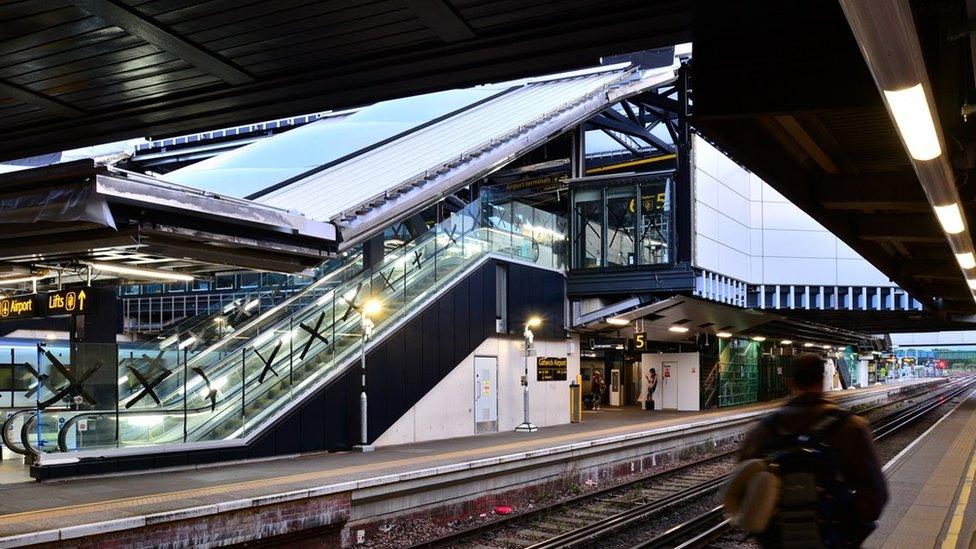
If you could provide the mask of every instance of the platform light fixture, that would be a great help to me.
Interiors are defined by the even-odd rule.
[[[826,345],[823,345],[823,349],[828,350],[830,350],[832,346],[824,344]]]
[[[527,319],[523,330],[524,346],[524,370],[521,382],[523,389],[523,422],[514,428],[516,432],[534,432],[539,429],[530,420],[529,366],[529,358],[534,350],[534,334],[531,328],[536,328],[542,326],[542,318],[537,316],[532,316]]]
[[[766,340],[767,339],[763,336],[753,336],[751,339],[754,341],[758,342],[762,342]]]
[[[17,284],[27,282],[34,282],[39,281],[46,278],[52,278],[52,276],[28,276],[26,277],[21,277],[4,279],[0,279],[0,285],[5,284]]]
[[[948,234],[957,234],[961,233],[965,230],[965,226],[960,208],[957,202],[942,206],[932,206],[944,231]]]
[[[808,342],[806,343],[805,343],[802,345],[806,348],[809,348],[814,346],[814,343]]]
[[[784,345],[790,345],[794,342],[793,341],[788,339],[783,339],[785,340],[781,340],[781,344]]]
[[[89,262],[88,265],[101,271],[141,278],[189,282],[193,281],[194,277],[190,275],[157,269],[147,269],[109,263],[93,262]]]
[[[976,268],[976,258],[972,252],[966,252],[964,253],[956,253],[955,256],[958,263],[962,269],[971,269]]]
[[[629,320],[619,317],[613,317],[605,319],[608,324],[618,326],[624,326],[629,324],[630,322]]]
[[[976,279],[969,278],[968,280],[967,278],[967,283],[970,288],[976,290]]]
[[[382,310],[382,306],[381,302],[377,299],[371,298],[364,303],[363,307],[363,311],[366,316],[370,317],[378,313]]]
[[[940,156],[942,152],[930,107],[923,87],[920,82],[912,86],[896,90],[884,90],[884,94],[899,132],[909,152],[914,159],[922,161],[932,160]]]
[[[672,332],[679,333],[685,333],[689,331],[689,328],[683,326],[679,326],[675,325],[669,327],[668,330]]]
[[[716,337],[721,338],[729,338],[733,335],[729,332],[723,332],[725,331],[716,333]]]

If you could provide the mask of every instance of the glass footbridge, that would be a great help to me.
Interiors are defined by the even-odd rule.
[[[120,351],[116,345],[80,344],[85,348],[72,349],[72,368],[65,367],[63,354],[41,344],[29,352],[34,358],[32,385],[17,396],[20,409],[8,413],[1,435],[9,448],[36,461],[125,453],[149,453],[185,444],[236,445],[247,443],[303,400],[358,362],[364,346],[382,340],[472,269],[493,257],[557,269],[564,265],[566,222],[562,217],[514,201],[492,202],[483,199],[472,203],[382,259],[378,264],[364,271],[360,254],[323,264],[314,282],[268,309],[250,314],[257,307],[244,300],[184,321],[169,332],[137,348]],[[374,324],[369,344],[364,337],[364,314]],[[378,303],[377,311],[364,311],[367,301]],[[236,311],[236,327],[226,320]]]

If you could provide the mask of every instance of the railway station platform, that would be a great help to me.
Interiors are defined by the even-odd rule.
[[[945,549],[976,547],[976,493],[972,490],[976,475],[976,393],[972,393],[953,412],[942,419],[892,460],[886,468],[891,499],[878,523],[878,528],[866,541],[865,547],[903,548],[940,547]]]
[[[428,515],[434,507],[452,504],[451,514],[492,504],[495,493],[515,497],[513,489],[563,475],[629,474],[676,449],[724,438],[734,441],[759,416],[776,407],[776,401],[743,407],[705,412],[643,412],[633,409],[610,409],[585,413],[583,423],[544,428],[533,434],[512,432],[380,448],[371,453],[343,452],[179,470],[35,483],[4,484],[0,489],[0,547],[46,544],[62,547],[106,543],[176,541],[189,544],[232,543],[311,530],[322,539],[348,546],[371,535],[369,518],[401,515],[411,508]],[[879,385],[834,394],[844,406],[857,406],[892,398],[936,379]]]

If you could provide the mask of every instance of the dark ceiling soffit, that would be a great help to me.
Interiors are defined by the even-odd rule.
[[[588,21],[587,41],[564,22],[554,31],[543,33],[536,29],[417,52],[323,70],[167,100],[163,99],[83,117],[85,132],[78,132],[79,122],[23,126],[20,130],[9,129],[0,145],[0,161],[107,141],[149,135],[161,137],[282,116],[291,116],[328,108],[336,109],[367,104],[384,99],[572,69],[604,55],[664,46],[691,39],[687,13],[673,13],[648,19],[616,13],[612,22]],[[322,81],[332,83],[331,89],[322,92]],[[648,26],[658,28],[658,32],[649,35]]]
[[[25,103],[40,107],[51,113],[71,118],[76,118],[85,115],[85,111],[74,107],[63,102],[21,86],[16,85],[0,80],[0,96],[5,96],[22,101]]]
[[[164,27],[158,23],[138,13],[134,9],[112,0],[70,0],[73,4],[112,25],[116,26],[193,65],[232,84],[243,84],[255,82],[256,78],[243,69]]]
[[[414,14],[420,20],[433,31],[446,43],[472,39],[476,36],[474,32],[460,16],[443,0],[401,0]]]

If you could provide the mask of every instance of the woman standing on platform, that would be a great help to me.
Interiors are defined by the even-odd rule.
[[[603,393],[605,386],[602,375],[599,371],[594,371],[591,378],[591,394],[593,405],[593,410],[600,410]]]

